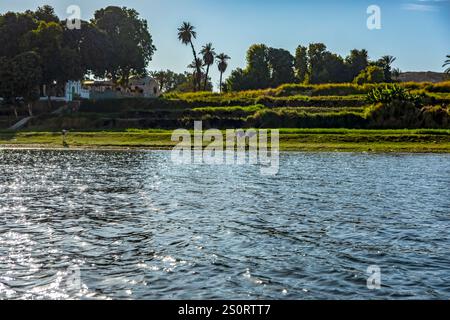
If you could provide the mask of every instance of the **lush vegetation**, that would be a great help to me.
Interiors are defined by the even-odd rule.
[[[335,83],[347,83],[354,82],[358,84],[371,83],[392,82],[393,74],[392,65],[397,58],[386,55],[375,61],[369,61],[367,50],[351,50],[350,54],[344,58],[327,50],[326,46],[322,43],[311,43],[308,47],[298,46],[294,57],[288,50],[271,48],[263,44],[252,45],[247,52],[247,66],[243,69],[239,68],[233,71],[227,81],[226,90],[235,91],[273,87],[277,87],[283,84],[295,83],[308,84]]]
[[[95,12],[94,17],[90,22],[80,20],[80,29],[70,27],[56,16],[52,7],[48,6],[43,6],[34,11],[27,11],[22,13],[8,12],[0,16],[0,41],[2,45],[0,49],[0,95],[3,99],[3,105],[18,107],[24,102],[31,108],[32,104],[39,98],[40,88],[45,87],[48,96],[62,90],[68,80],[80,80],[90,74],[100,78],[109,78],[115,83],[127,84],[131,76],[136,75],[140,76],[146,74],[146,68],[155,50],[146,20],[139,18],[139,14],[135,10],[110,6]]]
[[[385,84],[368,84],[362,85],[350,84],[296,85],[285,85],[272,89],[224,93],[201,92],[192,93],[170,93],[157,99],[131,98],[114,100],[82,101],[79,113],[58,115],[43,114],[36,117],[29,124],[30,129],[49,130],[59,130],[63,128],[78,130],[95,129],[158,128],[163,129],[190,128],[195,120],[204,120],[204,127],[225,128],[251,127],[272,128],[278,127],[293,128],[450,128],[450,92],[450,82],[438,84],[425,83]]]
[[[450,130],[360,130],[338,129],[280,129],[280,149],[290,151],[294,150],[303,151],[360,151],[371,152],[450,152]],[[30,146],[47,148],[62,148],[63,146],[73,148],[139,148],[170,149],[177,143],[170,140],[172,131],[162,130],[144,130],[130,129],[132,130],[83,132],[70,132],[65,139],[65,145],[60,132],[0,132],[0,144],[12,147]]]

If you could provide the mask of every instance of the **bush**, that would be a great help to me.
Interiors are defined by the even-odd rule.
[[[389,87],[388,85],[384,88],[376,88],[371,91],[367,94],[367,101],[370,103],[378,103],[380,102],[385,103],[389,103],[394,101],[405,102],[411,102],[417,105],[421,104],[423,100],[424,96],[422,95],[412,94],[405,89],[397,85]]]
[[[448,107],[438,106],[427,106],[422,109],[422,119],[423,117],[422,127],[429,128],[450,128],[450,110]]]
[[[385,81],[385,78],[384,71],[381,67],[375,66],[368,66],[365,70],[361,71],[361,73],[354,79],[354,83],[361,85],[369,83],[381,83]]]
[[[377,128],[390,128],[394,129],[407,128],[420,128],[420,114],[421,114],[420,110],[413,102],[405,101],[391,101],[393,102],[380,103],[367,110],[366,117],[370,123],[370,127]]]
[[[366,126],[366,119],[361,114],[348,112],[317,114],[310,114],[303,112],[298,112],[297,110],[290,108],[279,108],[281,109],[264,110],[257,112],[253,117],[249,117],[247,122],[249,126],[263,128],[343,128],[362,128]]]

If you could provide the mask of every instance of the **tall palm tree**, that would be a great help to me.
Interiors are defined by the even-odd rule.
[[[198,65],[198,63],[197,54],[192,40],[197,38],[197,34],[194,26],[187,22],[183,22],[182,26],[178,29],[178,38],[183,44],[187,45],[191,45],[192,50],[194,58],[194,62],[196,62],[195,68],[197,72],[197,75],[196,84],[194,87],[194,91],[196,91],[197,87],[200,89],[200,79],[202,78],[198,78],[201,74],[201,65]]]
[[[218,68],[220,72],[220,92],[222,92],[222,81],[223,73],[227,70],[228,64],[228,60],[232,59],[227,55],[223,53],[220,54],[216,56],[216,57],[218,64]]]
[[[443,66],[444,67],[449,66],[450,64],[450,55],[446,55],[447,60],[445,62]],[[448,74],[450,74],[450,67],[448,67],[444,72]]]
[[[203,56],[203,61],[205,66],[207,66],[206,73],[204,81],[204,85],[203,90],[207,91],[206,90],[210,66],[214,64],[214,62],[216,54],[214,50],[216,50],[212,47],[212,43],[207,43],[206,45],[202,47],[201,53]]]

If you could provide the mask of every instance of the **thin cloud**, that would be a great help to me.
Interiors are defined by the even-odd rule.
[[[408,3],[402,6],[404,10],[413,11],[432,12],[437,10],[437,7],[433,5],[424,4]],[[421,2],[426,2],[424,1],[423,1]],[[435,2],[434,0],[433,2]]]

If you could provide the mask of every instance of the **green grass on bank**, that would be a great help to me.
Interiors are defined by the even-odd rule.
[[[407,130],[369,130],[347,129],[280,129],[280,149],[287,151],[349,151],[364,152],[368,151],[379,152],[433,152],[450,153],[450,130],[429,129]],[[129,129],[121,131],[107,131],[69,132],[66,138],[67,145],[64,147],[61,132],[33,132],[29,131],[13,132],[0,132],[0,148],[11,147],[68,148],[131,148],[160,149],[170,149],[178,143],[171,141],[172,131],[168,130],[149,130]]]

